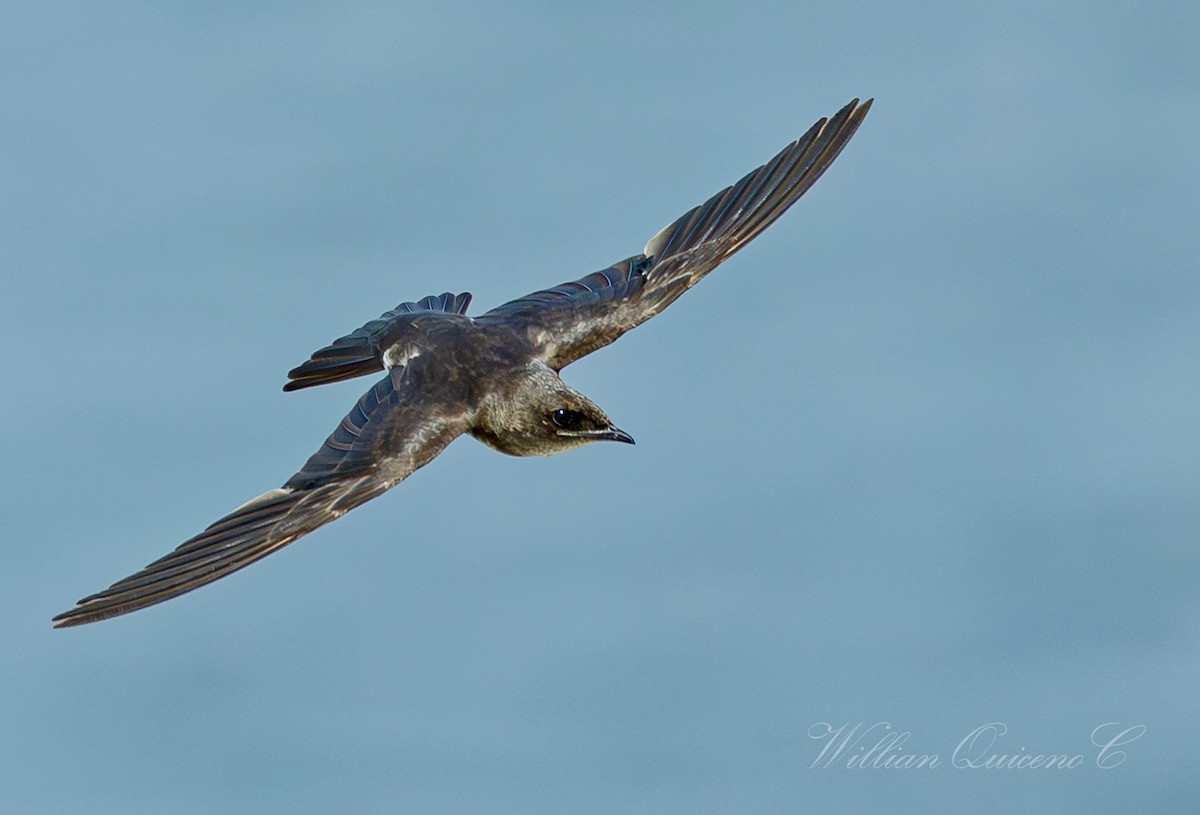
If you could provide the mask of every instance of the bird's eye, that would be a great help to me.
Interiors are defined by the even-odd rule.
[[[572,431],[579,430],[584,416],[579,412],[564,408],[559,408],[552,413],[551,418],[554,424],[561,429]]]

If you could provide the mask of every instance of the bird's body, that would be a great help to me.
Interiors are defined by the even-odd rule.
[[[126,613],[174,597],[244,567],[391,488],[440,453],[454,438],[467,433],[499,452],[522,456],[550,455],[597,440],[632,442],[595,403],[562,381],[558,372],[571,362],[609,343],[659,312],[774,221],[816,181],[856,131],[871,104],[853,101],[828,121],[823,119],[769,162],[654,234],[642,252],[578,280],[520,298],[473,318],[466,315],[470,294],[432,296],[403,304],[317,352],[289,373],[288,391],[385,371],[386,375],[364,394],[318,451],[283,486],[252,499],[164,557],[54,618],[55,626],[76,625]]]

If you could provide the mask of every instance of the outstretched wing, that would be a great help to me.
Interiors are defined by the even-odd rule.
[[[288,372],[289,382],[282,387],[285,392],[343,380],[383,370],[396,362],[386,359],[387,352],[395,345],[407,324],[405,317],[414,314],[424,312],[464,315],[472,296],[466,292],[456,295],[447,292],[437,296],[428,296],[415,303],[405,302],[351,333],[314,352],[309,360]]]
[[[860,105],[856,98],[830,119],[822,119],[770,161],[677,219],[650,239],[642,252],[583,278],[506,303],[475,319],[480,322],[502,322],[525,327],[542,360],[556,370],[618,338],[621,334],[655,315],[780,217],[824,173],[856,131],[871,106],[872,99]]]
[[[436,456],[453,439],[467,429],[468,420],[463,411],[438,401],[427,389],[411,382],[404,369],[395,369],[362,397],[316,454],[281,488],[269,491],[238,508],[168,554],[103,591],[80,600],[76,607],[53,618],[55,627],[79,625],[131,612],[178,596],[245,567],[389,489]]]

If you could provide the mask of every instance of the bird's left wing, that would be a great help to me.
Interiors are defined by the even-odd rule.
[[[774,222],[819,179],[854,134],[872,104],[854,99],[830,119],[820,119],[807,132],[764,165],[687,212],[652,237],[642,252],[583,278],[506,303],[475,319],[481,323],[503,323],[525,330],[542,360],[556,370],[607,344],[662,310],[727,258]]]
[[[269,491],[238,508],[168,554],[103,591],[80,600],[76,607],[53,618],[55,627],[72,626],[120,615],[176,597],[245,567],[389,489],[436,456],[447,444],[467,429],[469,420],[462,409],[439,399],[437,390],[419,385],[419,372],[397,368],[368,391],[309,461],[281,488]]]

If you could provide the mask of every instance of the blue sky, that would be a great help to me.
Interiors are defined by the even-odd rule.
[[[1199,796],[1191,750],[1197,725],[1200,345],[1200,157],[1200,12],[1194,4],[651,3],[440,6],[402,3],[28,6],[0,12],[1,338],[9,353],[0,415],[3,636],[9,652],[0,680],[0,788],[15,812],[805,812],[953,811],[1192,812]],[[400,487],[255,567],[161,607],[79,630],[51,631],[49,616],[159,556],[228,510],[290,476],[369,383],[282,394],[283,374],[319,346],[400,302],[447,290],[474,292],[474,312],[631,255],[662,225],[740,176],[854,96],[878,98],[862,130],[814,190],[770,230],[657,319],[564,372],[639,443],[596,446],[549,459],[511,460],[464,438]],[[815,768],[817,724],[887,723],[944,764],[932,769]],[[989,721],[1007,726],[996,752],[1084,754],[1074,770],[966,770],[950,765],[956,743]],[[1097,768],[1091,732],[1107,722],[1147,728],[1118,767]]]

